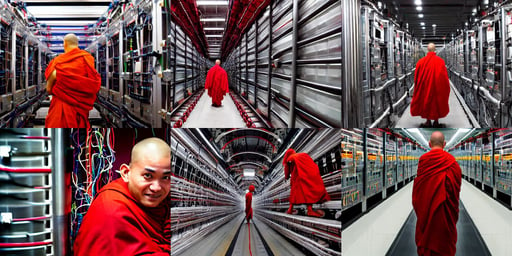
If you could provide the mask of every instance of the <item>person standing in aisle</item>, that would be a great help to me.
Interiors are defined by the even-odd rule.
[[[217,107],[221,107],[223,98],[229,91],[229,86],[227,74],[225,70],[220,66],[221,60],[217,59],[214,66],[208,71],[205,84],[205,89],[209,90],[208,91],[208,95],[212,98],[212,106]]]
[[[79,49],[78,44],[78,37],[74,34],[67,34],[64,38],[64,53],[53,59],[49,64],[45,72],[47,83],[46,89],[49,95],[53,95],[45,122],[45,128],[90,128],[89,119],[89,111],[93,109],[94,103],[101,84],[101,78],[94,65],[94,57],[86,51]]]
[[[318,167],[311,157],[306,153],[296,153],[293,149],[289,148],[286,152],[283,158],[283,163],[286,180],[292,177],[290,182],[291,188],[289,200],[290,205],[287,211],[288,214],[296,214],[297,210],[292,209],[295,204],[307,204],[307,215],[314,217],[322,217],[326,214],[321,210],[312,210],[312,204],[325,202],[331,200],[326,190]]]
[[[417,247],[417,252],[419,256],[440,255],[455,255],[456,250],[457,234],[456,224],[458,220],[459,212],[459,200],[461,181],[461,170],[459,165],[451,154],[443,150],[446,144],[443,133],[436,131],[432,133],[429,143],[431,150],[420,157],[418,167],[417,176],[413,182],[412,204],[417,217],[415,240]]]
[[[245,194],[247,195],[245,196],[246,202],[246,206],[245,210],[247,223],[251,220],[253,215],[252,202],[252,196],[255,189],[254,185],[250,185],[249,188],[249,192]]]
[[[425,128],[429,127],[442,128],[442,126],[437,119],[447,116],[449,112],[449,106],[450,84],[445,63],[444,60],[437,56],[435,51],[436,49],[435,44],[431,43],[427,47],[428,51],[427,56],[419,60],[416,66],[414,81],[414,91],[410,110],[412,116],[420,116],[427,119],[426,122],[421,124],[420,126]],[[435,121],[432,124],[431,120]]]
[[[168,256],[170,252],[170,194],[171,178],[170,161],[171,155],[170,146],[164,141],[158,138],[148,138],[137,143],[132,149],[130,164],[123,164],[120,168],[121,177],[104,186],[95,197],[80,226],[74,246],[74,256],[99,255],[119,256],[130,255],[141,255]]]

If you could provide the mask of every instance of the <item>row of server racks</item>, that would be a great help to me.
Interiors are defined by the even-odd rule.
[[[96,68],[101,77],[101,86],[96,105],[102,115],[106,120],[108,126],[119,127],[164,127],[170,123],[171,100],[170,96],[171,50],[173,46],[171,42],[172,35],[170,27],[170,1],[160,1],[139,0],[126,3],[120,3],[110,7],[107,20],[103,22],[109,25],[98,26],[96,33],[98,38],[85,49],[94,55],[96,62]]]
[[[455,158],[461,167],[463,178],[508,208],[512,210],[512,156],[512,131],[509,129],[495,129],[491,130],[483,130],[480,135],[468,139],[455,146],[450,152]]]
[[[223,66],[228,74],[231,91],[238,96],[254,121],[256,127],[341,127],[341,10],[340,1],[327,1],[311,0],[298,2],[290,0],[284,1],[272,1],[241,37],[240,43],[227,53]],[[177,45],[171,55],[172,70],[171,79],[172,125],[180,119],[187,101],[192,98],[203,88],[206,73],[213,63],[198,50],[190,40],[193,29],[187,23],[186,16],[174,15],[171,21],[172,40],[171,45]],[[187,8],[177,3],[176,8]]]
[[[342,195],[341,199],[342,209],[342,220],[343,226],[350,224],[362,214],[366,213],[379,203],[413,180],[416,175],[419,157],[427,151],[423,147],[398,130],[369,128],[365,129],[341,130],[341,136],[342,186]]]
[[[0,127],[23,127],[29,122],[33,114],[41,104],[44,97],[44,88],[45,82],[44,73],[40,71],[45,69],[53,55],[46,45],[39,40],[35,35],[36,31],[31,27],[27,25],[28,23],[19,16],[17,9],[0,1],[1,6],[0,11],[0,118]]]
[[[317,255],[340,255],[341,247],[341,200],[341,162],[339,129],[276,129],[271,131],[255,130],[256,134],[266,138],[268,132],[279,135],[280,139],[269,137],[270,142],[275,143],[276,147],[268,168],[258,169],[257,172],[269,172],[261,178],[257,177],[249,183],[256,184],[256,192],[253,198],[254,216],[262,223],[290,241],[297,247],[302,248],[305,253]],[[173,176],[171,182],[173,189],[171,196],[171,231],[173,235],[171,241],[173,255],[181,255],[184,251],[201,243],[202,238],[216,231],[222,226],[243,214],[245,202],[243,197],[248,185],[232,174],[234,166],[228,166],[218,149],[211,145],[216,138],[209,139],[204,134],[218,135],[224,131],[212,129],[173,129],[171,133],[171,146],[174,152],[171,159]],[[281,163],[284,152],[289,146],[300,152],[308,152],[319,167],[322,178],[332,201],[314,205],[314,209],[323,209],[327,214],[322,218],[312,218],[282,213],[288,208],[289,186],[284,180],[284,171]],[[245,129],[238,129],[230,132],[240,134]],[[232,140],[231,136],[224,140]]]
[[[511,95],[512,68],[511,64],[512,58],[512,7],[509,3],[499,7],[465,27],[461,32],[454,36],[452,41],[441,51],[440,56],[444,58],[448,67],[450,78],[463,98],[475,121],[482,127],[507,127],[511,125],[512,114],[511,109],[512,103],[509,99]]]

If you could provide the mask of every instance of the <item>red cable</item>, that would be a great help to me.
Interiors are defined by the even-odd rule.
[[[0,166],[0,171],[10,172],[17,173],[51,173],[51,169],[49,168],[14,168],[2,166]]]
[[[250,256],[252,256],[251,246],[250,231],[250,224],[248,221],[247,226],[248,224],[249,239],[249,248]]]
[[[25,243],[0,243],[0,248],[18,247],[29,247],[33,246],[48,245],[53,243],[51,242],[27,242]]]
[[[36,217],[24,218],[12,219],[13,222],[28,221],[42,220],[50,218],[50,216],[39,216],[41,217]]]
[[[48,140],[51,138],[47,136],[23,136],[20,138],[27,139],[39,139]]]

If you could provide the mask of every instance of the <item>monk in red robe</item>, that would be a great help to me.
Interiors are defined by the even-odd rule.
[[[433,127],[442,128],[437,119],[447,116],[449,112],[449,106],[450,84],[444,60],[437,56],[435,52],[435,45],[431,42],[428,46],[428,51],[427,56],[419,60],[416,66],[414,91],[410,110],[412,116],[420,116],[427,119],[425,123],[421,124],[420,127]],[[435,120],[432,125],[431,120]]]
[[[89,111],[92,110],[101,82],[100,76],[95,69],[94,62],[94,58],[87,52],[78,48],[78,38],[73,34],[69,34],[64,37],[64,49],[65,53],[58,56],[50,62],[46,70],[45,75],[47,82],[46,91],[53,96],[45,123],[45,127],[50,128],[89,128]]]
[[[113,256],[136,255],[149,255],[170,256],[170,178],[171,174],[170,167],[170,146],[162,140],[157,138],[150,138],[137,143],[132,150],[130,165],[123,164],[120,168],[121,178],[106,185],[101,189],[94,199],[80,226],[74,246],[74,255],[104,255]]]
[[[283,159],[283,163],[286,180],[290,178],[291,190],[289,200],[290,205],[287,211],[288,214],[296,214],[297,210],[293,210],[293,205],[300,204],[307,204],[307,216],[322,217],[326,214],[320,210],[312,210],[312,204],[324,202],[330,200],[329,195],[326,190],[317,165],[309,155],[305,153],[297,153],[292,149],[288,149]]]
[[[221,107],[223,98],[229,91],[229,85],[226,71],[220,66],[220,60],[216,60],[215,66],[210,69],[207,74],[205,85],[205,89],[209,90],[208,91],[208,95],[212,98],[212,106],[217,107]]]
[[[249,192],[245,194],[247,195],[245,196],[246,202],[246,206],[245,210],[247,223],[249,223],[250,219],[252,219],[253,214],[252,203],[252,196],[255,189],[254,185],[250,185],[249,188]]]
[[[432,150],[421,156],[419,160],[417,176],[414,181],[413,187],[412,202],[417,218],[415,238],[418,255],[442,255],[451,256],[455,255],[456,250],[457,234],[456,224],[458,220],[459,210],[459,198],[461,182],[461,169],[453,156],[443,150],[445,145],[444,136],[441,132],[435,131],[431,136],[429,144]]]

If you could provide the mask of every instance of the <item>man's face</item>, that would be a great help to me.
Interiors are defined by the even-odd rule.
[[[131,164],[131,168],[124,164],[121,168],[129,168],[128,183],[128,187],[131,194],[136,200],[146,207],[156,207],[168,196],[170,189],[170,178],[171,174],[170,167],[170,154],[169,157],[151,159],[151,156],[146,156],[139,161]]]

